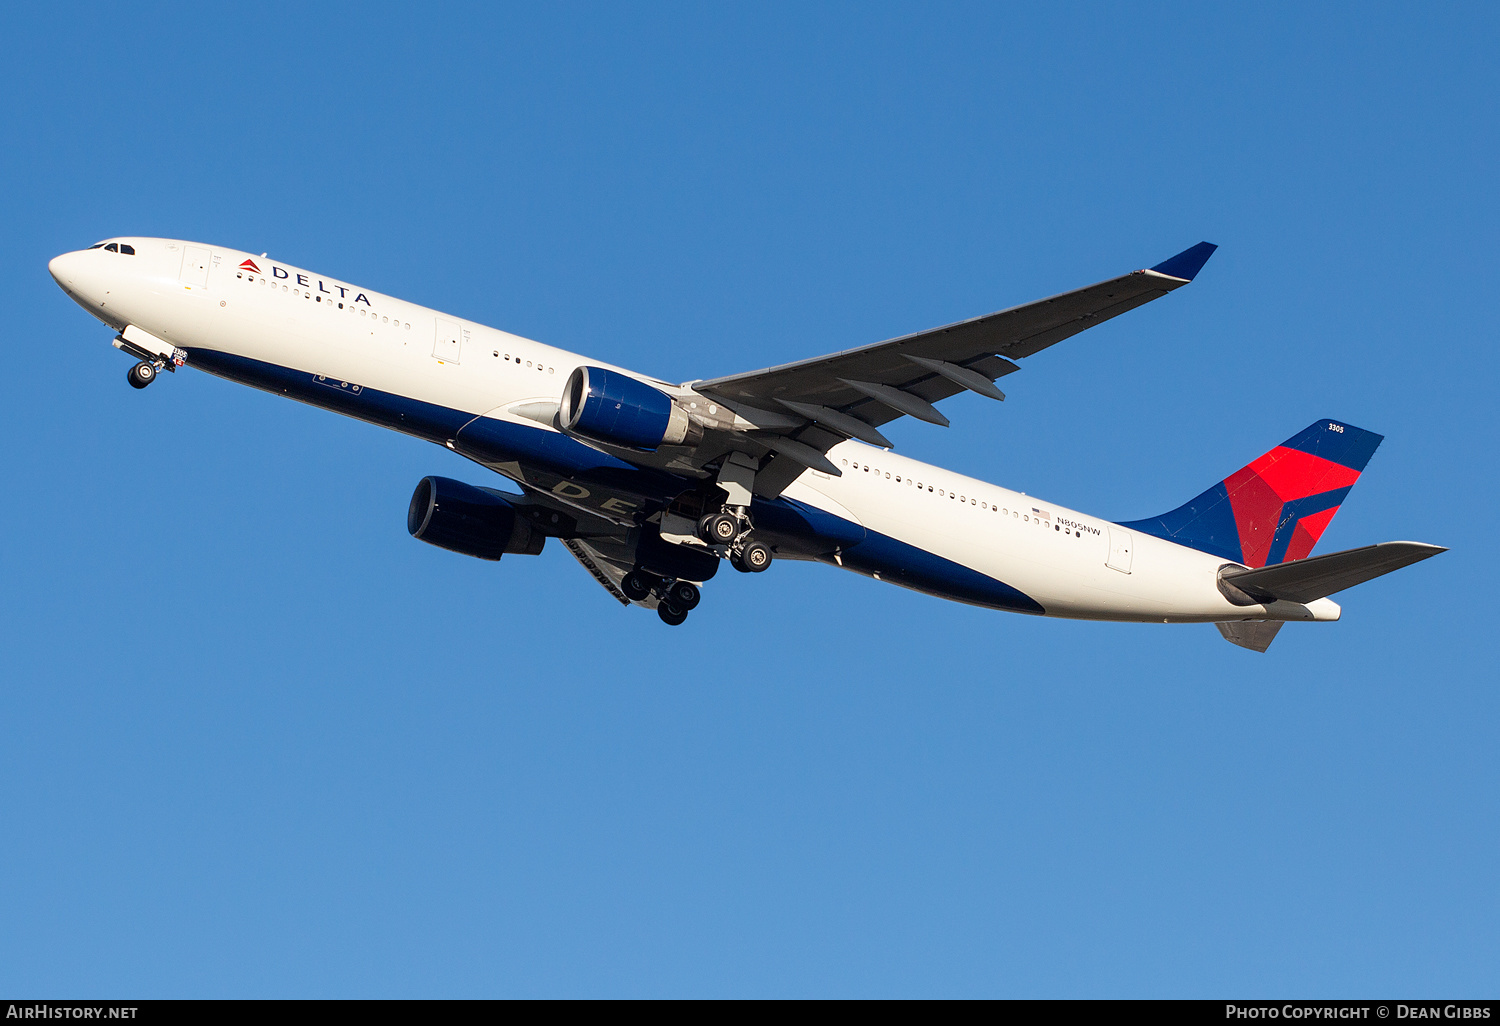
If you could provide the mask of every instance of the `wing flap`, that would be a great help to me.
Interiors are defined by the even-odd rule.
[[[604,560],[601,554],[581,540],[564,538],[559,540],[585,569],[613,597],[623,605],[630,606],[630,601],[620,589],[619,583],[625,573]]]

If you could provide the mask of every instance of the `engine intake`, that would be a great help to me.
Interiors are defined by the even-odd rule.
[[[501,493],[443,477],[429,476],[419,482],[410,501],[407,520],[408,532],[419,540],[456,552],[488,560],[499,560],[504,553],[537,554],[542,551],[546,536],[535,529]]]
[[[662,445],[693,444],[702,437],[702,430],[670,396],[656,388],[620,372],[585,366],[574,370],[565,387],[559,411],[559,422],[566,432],[611,445],[652,452]]]

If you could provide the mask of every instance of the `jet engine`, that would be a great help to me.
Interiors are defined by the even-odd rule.
[[[669,395],[637,379],[620,372],[585,366],[576,369],[568,379],[560,404],[559,421],[565,431],[599,442],[631,449],[653,451],[662,445],[695,444],[702,436],[702,429]]]
[[[409,505],[407,526],[410,534],[417,539],[453,551],[488,560],[499,560],[504,553],[537,554],[542,551],[546,536],[533,527],[500,492],[441,477],[429,476],[419,481]]]

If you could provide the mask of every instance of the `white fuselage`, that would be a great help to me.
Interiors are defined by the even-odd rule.
[[[74,300],[119,332],[131,328],[186,352],[188,364],[450,445],[480,417],[514,433],[561,435],[549,416],[574,368],[597,361],[256,255],[195,243],[137,237],[117,240],[136,249],[132,257],[95,248],[62,255],[51,263],[52,274]],[[784,497],[860,527],[878,541],[833,551],[829,561],[870,575],[972,602],[962,587],[950,593],[925,578],[919,585],[901,572],[913,551],[1004,584],[1030,598],[1045,615],[1106,620],[1194,622],[1258,619],[1337,620],[1339,607],[1331,601],[1248,606],[1232,604],[1216,586],[1223,559],[855,441],[845,441],[827,452],[842,477],[808,470],[784,491]],[[362,394],[403,398],[415,413],[365,415],[358,405]],[[480,462],[538,488],[514,463],[496,455]],[[280,387],[262,368],[285,372],[288,381],[313,379],[324,391]],[[628,513],[632,500],[612,493],[604,512]],[[556,438],[527,457],[541,465],[560,444]],[[585,489],[558,485],[556,494],[566,499]]]

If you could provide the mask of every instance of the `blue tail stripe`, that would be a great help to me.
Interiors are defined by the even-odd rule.
[[[1383,440],[1383,436],[1351,425],[1329,419],[1316,422],[1283,443],[1282,447],[1311,454],[1357,471],[1362,472]]]
[[[1341,505],[1351,490],[1352,486],[1342,488],[1292,501],[1283,505],[1266,562],[1268,566],[1283,562],[1298,522],[1304,517]]]
[[[1239,532],[1225,486],[1221,481],[1185,504],[1159,517],[1122,523],[1121,526],[1203,551],[1237,563],[1243,563]]]

